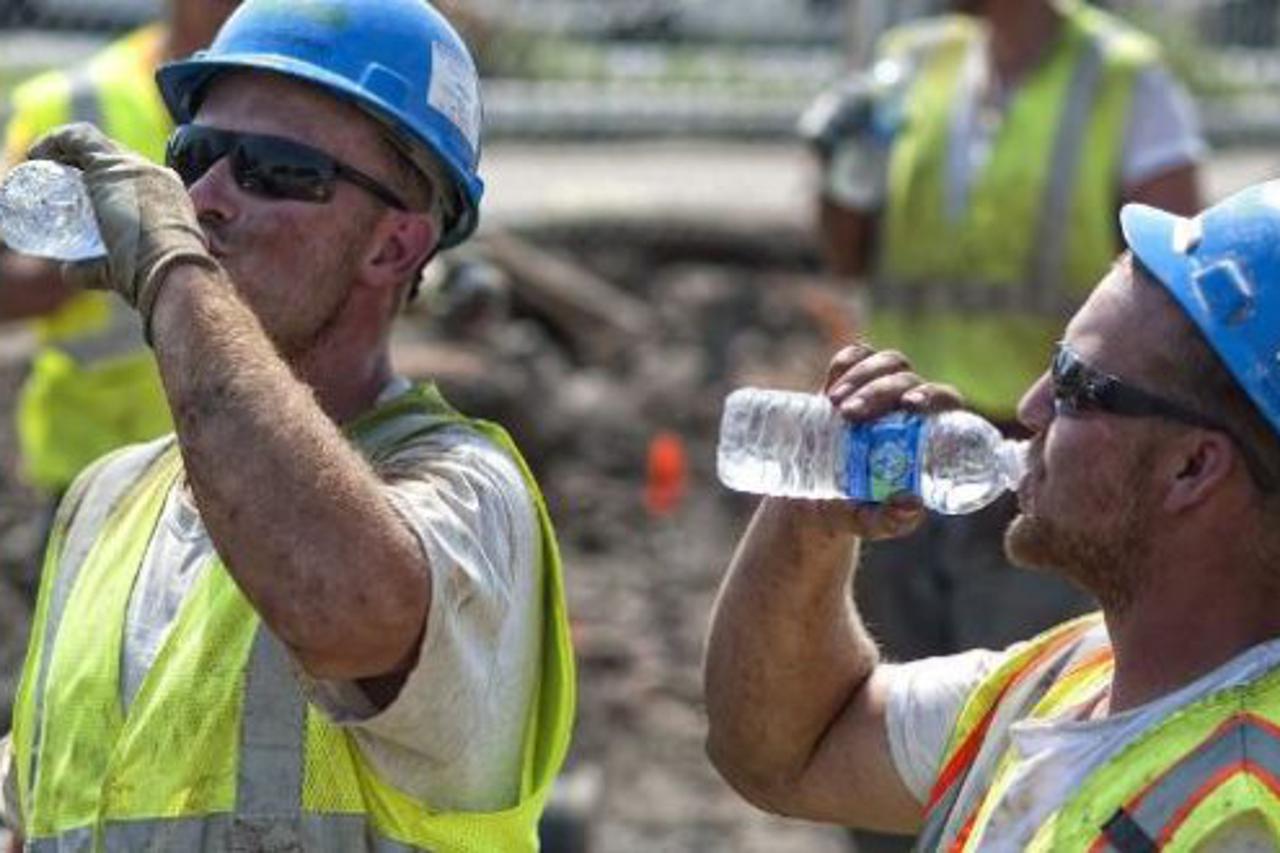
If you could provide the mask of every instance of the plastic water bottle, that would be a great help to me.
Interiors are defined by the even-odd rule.
[[[1018,483],[1025,469],[1026,443],[1004,439],[997,428],[976,414],[960,410],[928,415],[898,411],[870,423],[849,423],[825,396],[748,388],[733,392],[725,403],[718,452],[718,475],[728,488],[752,493],[816,499],[846,498],[859,502],[880,502],[897,493],[910,492],[920,496],[926,507],[945,514],[963,514],[981,509]]]
[[[79,170],[53,161],[32,160],[15,165],[0,181],[0,240],[12,250],[26,254],[66,261],[76,261],[106,255],[92,206]]]

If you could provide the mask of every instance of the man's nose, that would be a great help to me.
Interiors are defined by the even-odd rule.
[[[197,215],[202,221],[207,218],[220,221],[233,219],[238,209],[236,188],[229,164],[229,158],[223,157],[213,163],[210,168],[187,188]]]
[[[1047,370],[1029,387],[1020,400],[1017,411],[1018,420],[1033,432],[1042,432],[1047,428],[1054,415],[1055,410],[1052,389],[1052,380]]]

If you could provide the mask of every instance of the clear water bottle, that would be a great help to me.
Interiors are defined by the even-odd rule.
[[[101,239],[95,215],[79,170],[49,160],[32,160],[15,165],[0,181],[0,240],[12,250],[26,254],[66,261],[75,261],[104,256],[106,251]]]
[[[927,508],[946,514],[964,514],[980,509],[1017,484],[1025,469],[1026,443],[1004,439],[996,427],[973,413],[959,410],[930,415],[896,412],[872,422],[855,424],[845,420],[825,396],[748,388],[733,392],[725,403],[718,452],[718,475],[728,488],[752,493],[816,499],[846,498],[860,502],[880,502],[897,493],[910,492],[919,495]]]

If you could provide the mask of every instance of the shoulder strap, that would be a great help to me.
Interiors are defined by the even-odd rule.
[[[1070,206],[1081,160],[1085,155],[1083,143],[1089,124],[1089,119],[1103,78],[1104,48],[1096,37],[1082,33],[1077,57],[1054,139],[1048,175],[1043,192],[1026,282],[1034,290],[1030,302],[1036,308],[1053,310],[1057,305],[1066,267],[1068,228],[1063,224],[1070,221]]]
[[[34,712],[31,716],[31,748],[26,751],[33,765],[23,769],[23,779],[34,780],[42,735],[43,706],[47,676],[63,614],[78,575],[104,524],[129,493],[145,479],[144,475],[174,444],[171,436],[144,445],[122,448],[95,462],[75,480],[58,508],[44,560],[37,622],[33,629],[39,631],[39,657],[35,662],[33,691]]]
[[[442,427],[452,425],[467,426],[471,421],[451,407],[433,384],[416,385],[410,390],[353,422],[346,427],[347,434],[361,449],[372,464],[384,461],[407,442],[420,435]]]

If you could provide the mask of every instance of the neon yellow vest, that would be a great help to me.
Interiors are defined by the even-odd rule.
[[[120,707],[120,660],[129,594],[166,496],[180,474],[181,461],[170,439],[109,457],[78,480],[61,509],[51,544],[14,720],[14,746],[23,824],[31,849],[137,850],[431,850],[476,853],[535,850],[537,819],[567,750],[574,707],[574,677],[558,552],[549,518],[532,476],[504,431],[495,425],[463,419],[428,386],[403,396],[350,427],[354,440],[373,464],[429,431],[450,424],[468,425],[498,443],[517,461],[535,501],[540,524],[543,622],[541,672],[526,728],[518,804],[498,813],[440,813],[383,781],[358,749],[352,735],[306,705],[283,651],[216,558],[194,585],[127,714]]]
[[[1034,853],[1073,853],[1077,851],[1210,850],[1216,834],[1240,818],[1254,819],[1280,845],[1280,676],[1274,671],[1254,681],[1208,695],[1179,710],[1145,732],[1089,775],[1068,801],[1041,826],[1025,849]],[[1008,728],[1021,719],[1050,719],[1094,696],[1112,680],[1112,652],[1095,630],[1101,619],[1095,613],[1041,635],[984,680],[971,695],[958,720],[931,796],[926,827],[919,840],[920,850],[973,851],[998,848],[1002,840],[985,836],[991,814],[1010,786],[1018,762],[1008,748]]]
[[[955,15],[889,32],[881,53],[904,60],[914,71],[890,157],[886,208],[881,220],[880,251],[872,284],[871,339],[906,351],[922,374],[960,387],[976,407],[994,416],[1010,418],[1020,395],[1044,369],[1052,344],[1075,307],[1104,274],[1118,251],[1116,216],[1123,140],[1135,73],[1158,59],[1153,43],[1104,14],[1073,2],[1063,3],[1064,24],[1050,55],[1018,88],[993,139],[987,165],[974,175],[965,209],[953,215],[947,195],[949,135],[968,64],[981,52],[982,34],[975,20]]]
[[[89,462],[116,447],[157,437],[173,428],[156,366],[142,339],[140,322],[135,313],[113,294],[87,291],[72,298],[55,313],[34,323],[41,345],[18,403],[17,430],[28,478],[49,492],[60,493]],[[75,72],[48,72],[18,87],[12,96],[13,117],[5,129],[4,161],[21,160],[32,141],[45,131],[72,120],[90,120],[126,145],[157,161],[162,161],[165,142],[172,127],[152,77],[163,44],[164,30],[150,26],[112,44]]]

